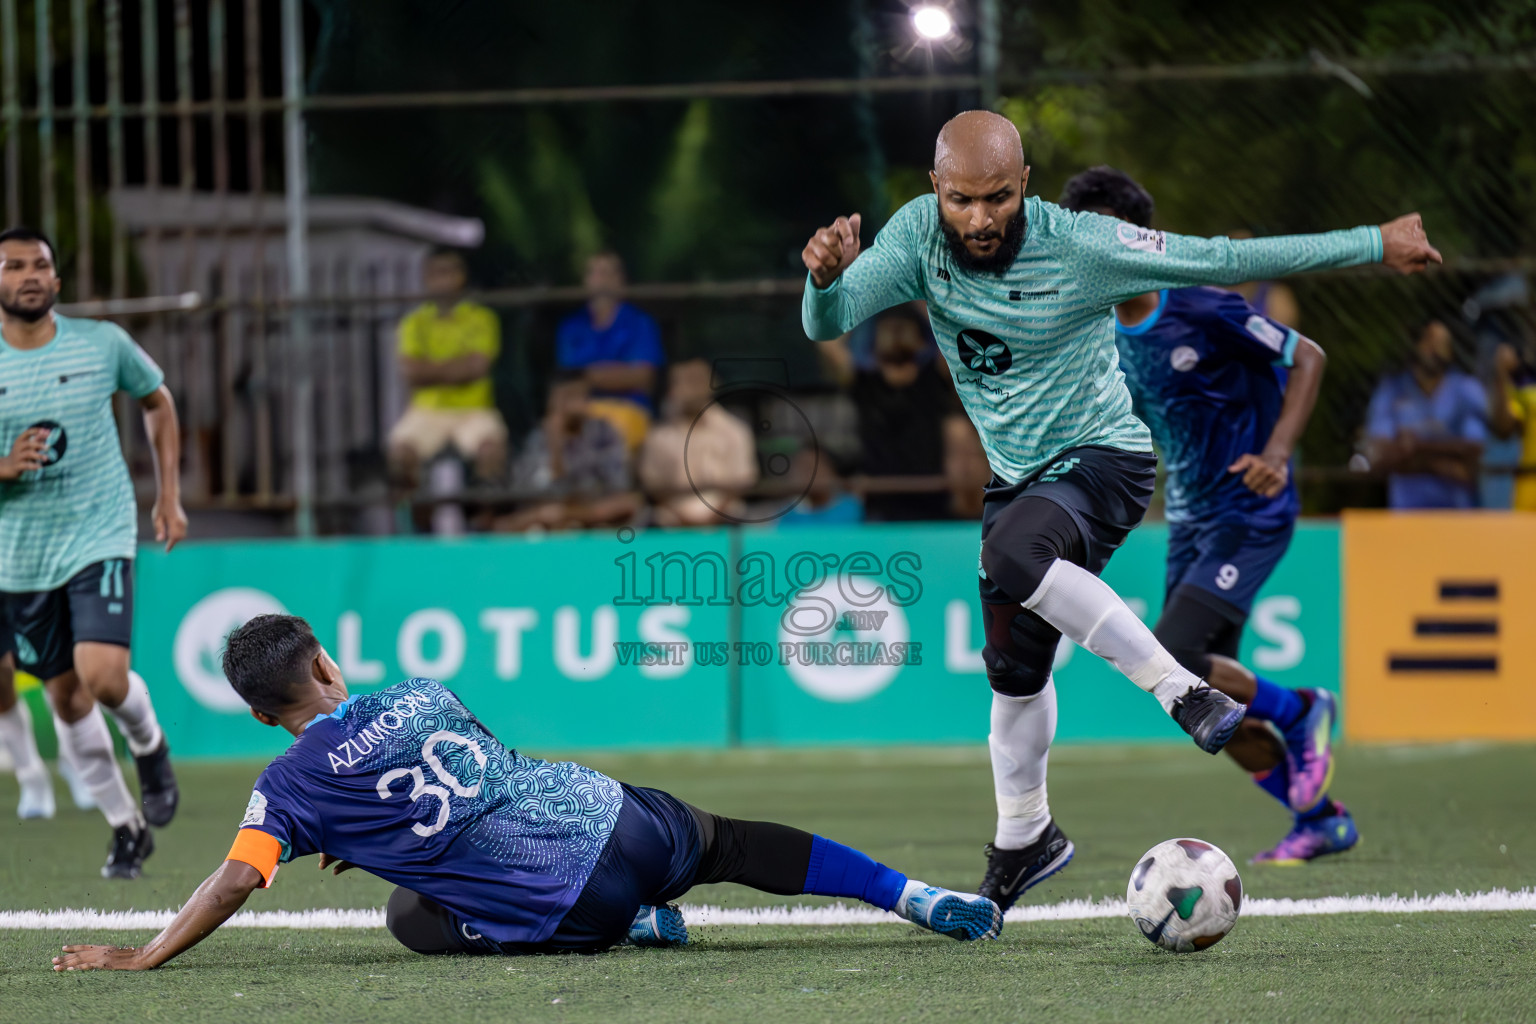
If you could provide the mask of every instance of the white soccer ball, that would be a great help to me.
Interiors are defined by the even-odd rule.
[[[1136,863],[1127,888],[1128,913],[1145,937],[1163,948],[1175,952],[1199,951],[1217,943],[1230,932],[1238,919],[1243,896],[1242,882],[1233,861],[1218,847],[1194,838],[1171,839],[1153,847]]]

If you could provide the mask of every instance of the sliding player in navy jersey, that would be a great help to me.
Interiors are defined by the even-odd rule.
[[[1293,811],[1294,828],[1276,847],[1255,857],[1254,862],[1295,863],[1350,849],[1359,838],[1348,810],[1330,798],[1335,697],[1323,689],[1287,689],[1255,675],[1235,660],[1252,602],[1288,548],[1300,508],[1291,468],[1292,454],[1316,401],[1326,359],[1321,348],[1286,325],[1266,317],[1237,294],[1218,288],[1193,287],[1147,292],[1116,305],[1119,362],[1141,419],[1147,424],[1164,460],[1169,544],[1165,604],[1154,635],[1184,666],[1247,707],[1245,722],[1225,749],[1263,789]],[[1069,180],[1059,203],[1063,208],[1109,215],[1143,228],[1150,228],[1154,200],[1137,182],[1113,168],[1097,166]]]
[[[963,940],[997,937],[1003,913],[990,899],[924,885],[837,843],[783,825],[726,818],[700,810],[662,791],[629,786],[577,764],[545,762],[504,747],[449,690],[433,680],[413,679],[365,696],[350,697],[338,668],[301,618],[264,614],[229,635],[223,660],[224,672],[259,722],[288,729],[298,739],[260,775],[231,852],[165,930],[143,947],[66,946],[54,969],[150,969],[193,946],[232,916],[255,889],[270,884],[279,863],[319,852],[321,868],[361,867],[398,885],[388,902],[386,926],[406,947],[421,953],[595,952],[626,940],[651,946],[687,942],[682,917],[668,902],[699,883],[734,882],[785,896],[804,893],[858,898],[928,929]]]

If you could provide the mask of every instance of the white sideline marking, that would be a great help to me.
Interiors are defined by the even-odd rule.
[[[1498,889],[1481,893],[1445,893],[1429,896],[1368,895],[1303,899],[1246,899],[1241,912],[1246,917],[1279,917],[1365,913],[1408,913],[1536,911],[1536,888],[1513,891]],[[731,908],[684,904],[682,909],[688,925],[754,926],[759,925],[808,926],[903,923],[896,915],[867,907],[841,905],[750,908]],[[174,916],[173,910],[109,912],[90,909],[69,909],[49,911],[0,911],[0,930],[144,930],[164,928]],[[314,930],[351,928],[376,929],[384,927],[384,910],[319,909],[306,911],[243,911],[223,927]],[[1123,901],[1068,900],[1056,904],[1015,907],[1005,917],[1011,923],[1083,920],[1123,916],[1126,912]]]

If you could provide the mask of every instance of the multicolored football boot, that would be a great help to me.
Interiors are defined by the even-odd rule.
[[[1282,734],[1286,751],[1289,774],[1288,803],[1293,812],[1303,814],[1315,808],[1327,792],[1332,782],[1333,770],[1331,739],[1337,716],[1336,698],[1327,690],[1307,688],[1295,691],[1307,699],[1309,704],[1307,712]]]
[[[630,927],[626,937],[621,944],[643,947],[667,947],[688,944],[688,934],[683,917],[678,907],[672,904],[664,904],[659,906],[641,905]]]
[[[1291,831],[1273,849],[1257,854],[1249,861],[1253,864],[1269,864],[1281,866],[1297,866],[1326,855],[1345,852],[1358,844],[1360,837],[1353,818],[1341,803],[1332,801],[1333,813],[1303,821],[1298,820]]]
[[[920,927],[963,941],[998,938],[1003,922],[1003,911],[992,900],[977,894],[962,893],[928,885],[909,879],[894,911],[900,916]]]

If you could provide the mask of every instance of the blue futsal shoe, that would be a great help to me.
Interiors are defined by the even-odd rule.
[[[1293,812],[1304,813],[1315,808],[1330,788],[1333,775],[1331,740],[1336,718],[1336,700],[1329,691],[1318,689],[1306,689],[1297,691],[1308,699],[1308,711],[1283,733],[1289,768],[1288,803]]]
[[[1294,866],[1306,863],[1326,855],[1344,852],[1359,844],[1360,835],[1353,819],[1342,803],[1332,801],[1332,814],[1305,821],[1298,821],[1290,832],[1273,849],[1259,853],[1249,863]]]
[[[676,905],[665,904],[658,906],[642,905],[630,926],[624,944],[642,947],[666,947],[682,945],[688,943],[688,934],[682,914]]]
[[[927,885],[914,880],[909,880],[895,909],[897,914],[920,927],[963,941],[997,938],[1003,923],[1003,911],[991,900],[981,895],[962,893]]]

